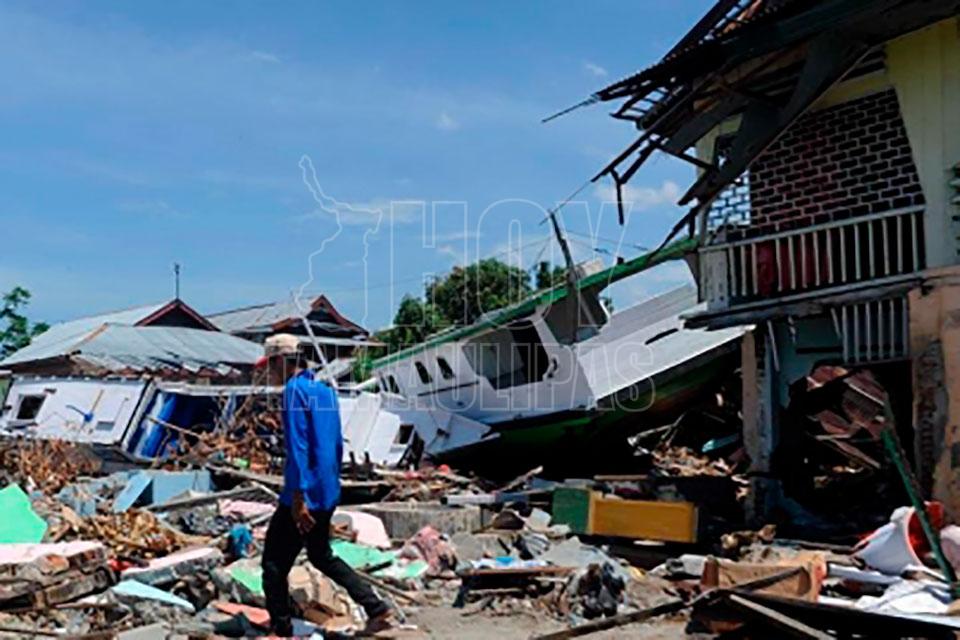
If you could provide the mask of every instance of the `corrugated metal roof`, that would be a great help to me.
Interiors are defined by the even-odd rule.
[[[263,355],[263,346],[225,333],[188,328],[157,326],[141,327],[107,323],[93,328],[77,339],[38,342],[13,354],[3,362],[4,366],[69,356],[112,371],[131,371],[184,370],[194,372],[209,370],[225,375],[235,371],[232,365],[251,366]]]
[[[152,315],[170,303],[162,302],[119,311],[81,318],[53,325],[43,333],[32,339],[30,345],[12,354],[0,363],[0,366],[46,358],[48,353],[69,353],[94,331],[106,324],[132,325]]]
[[[614,314],[598,335],[576,345],[578,359],[583,367],[594,396],[599,399],[607,397],[638,382],[646,380],[713,350],[741,337],[750,327],[744,326],[714,331],[684,328],[683,315],[705,308],[705,304],[698,304],[695,288],[688,286],[671,291]]]
[[[264,353],[261,345],[224,333],[177,327],[134,327],[118,325],[108,325],[104,330],[99,332],[81,347],[80,357],[91,362],[99,362],[107,368],[117,369],[109,363],[115,363],[123,369],[148,370],[171,368],[180,368],[192,371],[212,369],[225,374],[233,368],[225,365],[243,365],[252,366]]]
[[[234,332],[269,327],[278,322],[292,318],[298,318],[303,314],[292,300],[267,303],[219,313],[208,314],[207,318],[223,331]],[[310,312],[309,303],[306,303],[306,313]]]
[[[223,331],[230,333],[246,332],[251,333],[270,333],[276,324],[299,319],[305,314],[309,316],[317,312],[333,318],[333,322],[310,321],[313,327],[325,332],[351,334],[363,330],[359,326],[349,327],[337,322],[336,311],[323,296],[302,302],[303,310],[292,300],[266,303],[207,315],[207,319]],[[343,322],[353,324],[344,317]],[[322,306],[329,305],[329,309]]]

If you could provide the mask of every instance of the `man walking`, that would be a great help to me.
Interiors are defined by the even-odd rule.
[[[292,635],[291,609],[288,576],[301,550],[305,547],[309,561],[329,578],[346,589],[351,598],[363,608],[368,616],[367,633],[373,633],[390,627],[390,608],[348,565],[333,554],[330,544],[330,521],[340,497],[340,465],[342,457],[342,433],[336,392],[326,384],[315,379],[312,370],[298,368],[299,337],[281,334],[266,339],[266,356],[257,366],[267,366],[268,385],[284,385],[282,412],[286,454],[283,490],[279,498],[280,503],[270,522],[266,536],[262,562],[265,598],[274,634],[287,637]]]

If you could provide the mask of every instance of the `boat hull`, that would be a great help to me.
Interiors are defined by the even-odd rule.
[[[556,470],[589,472],[591,468],[608,470],[618,457],[628,462],[632,454],[626,440],[635,434],[670,423],[687,410],[705,401],[717,390],[719,383],[733,373],[739,364],[739,344],[734,342],[723,349],[699,356],[683,365],[657,375],[650,381],[642,381],[613,396],[601,399],[596,408],[589,410],[570,410],[490,426],[497,436],[478,443],[435,453],[431,456],[436,461],[494,476],[505,476],[540,465]]]

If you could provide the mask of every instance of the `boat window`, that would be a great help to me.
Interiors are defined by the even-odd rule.
[[[426,368],[421,362],[418,361],[414,363],[417,372],[420,379],[423,384],[429,384],[432,382],[432,378]]]
[[[537,382],[543,379],[549,367],[549,357],[532,322],[523,320],[504,328],[485,334],[467,342],[464,346],[464,352],[472,368],[479,374],[487,378],[493,387],[499,389]]]
[[[440,356],[437,359],[438,366],[440,370],[442,377],[447,380],[454,379],[455,375],[452,368],[448,362],[444,357]]]
[[[667,330],[659,333],[646,340],[644,344],[649,345],[668,336],[678,332],[680,330],[675,327]]]
[[[41,395],[25,395],[21,397],[18,407],[15,420],[32,420],[36,419],[47,395],[43,394]]]
[[[400,389],[397,382],[393,375],[388,375],[387,379],[390,392],[397,393],[397,394],[401,393]]]
[[[410,424],[401,424],[398,430],[395,440],[395,444],[402,445],[408,444],[412,439],[414,432],[414,425]]]

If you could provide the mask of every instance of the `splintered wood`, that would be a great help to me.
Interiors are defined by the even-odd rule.
[[[185,428],[148,416],[148,419],[167,429],[165,446],[170,446],[172,450],[170,458],[181,462],[202,465],[210,461],[221,462],[229,460],[239,461],[252,471],[263,473],[277,471],[282,467],[283,445],[283,428],[276,397],[268,395],[251,395],[246,398],[238,409],[232,414],[223,407],[219,413],[221,417],[213,424],[200,424]]]
[[[207,539],[188,536],[163,523],[150,512],[134,509],[121,514],[103,514],[81,519],[75,515],[63,518],[62,529],[53,534],[58,538],[98,540],[110,548],[117,557],[132,559],[146,559],[164,556],[187,546],[192,543],[204,541]]]
[[[54,494],[80,476],[93,474],[100,470],[101,464],[99,458],[92,454],[87,447],[58,440],[18,440],[6,440],[0,449],[0,466],[8,481],[20,484],[26,487],[36,487],[46,494]]]

